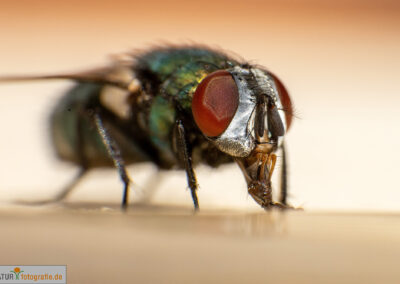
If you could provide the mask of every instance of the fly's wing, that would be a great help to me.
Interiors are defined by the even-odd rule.
[[[62,79],[69,80],[73,80],[79,82],[98,83],[98,84],[114,86],[126,90],[130,90],[135,84],[133,75],[131,72],[127,72],[127,66],[112,66],[110,67],[100,68],[82,72],[72,73],[53,74],[47,75],[33,75],[11,76],[6,76],[0,77],[0,83],[7,83],[25,81],[52,80],[58,80]]]

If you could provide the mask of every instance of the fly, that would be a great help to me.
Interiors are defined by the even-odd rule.
[[[286,89],[277,77],[266,69],[237,60],[219,51],[197,46],[157,48],[135,54],[129,54],[127,60],[116,60],[109,67],[80,73],[42,76],[4,77],[1,81],[56,79],[70,79],[78,83],[59,100],[50,117],[51,136],[55,152],[60,159],[71,162],[80,167],[78,174],[52,201],[58,201],[66,197],[88,171],[100,167],[115,167],[124,185],[122,207],[126,208],[128,204],[128,194],[131,181],[125,165],[149,161],[162,169],[181,168],[185,170],[195,209],[200,209],[197,194],[198,184],[193,166],[201,162],[213,167],[236,161],[244,174],[249,193],[262,208],[267,209],[274,207],[287,208],[287,181],[285,147],[283,141],[292,121],[292,104]],[[274,171],[279,149],[282,157],[280,192],[279,202],[273,201],[271,179]]]

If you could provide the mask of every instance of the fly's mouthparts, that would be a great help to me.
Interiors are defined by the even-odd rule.
[[[260,153],[258,158],[260,163],[258,174],[258,180],[263,181],[268,180],[266,181],[270,181],[276,164],[276,155],[272,153],[267,155],[263,154]],[[267,180],[265,174],[266,170],[265,167],[267,167],[268,176]]]
[[[262,136],[257,133],[256,134],[256,142],[257,144],[261,144],[268,143],[269,141],[268,137],[268,133],[265,129]]]
[[[268,168],[269,176],[268,175],[268,180],[272,180],[271,179],[276,163],[276,159],[277,159],[275,154],[272,154],[268,155],[268,156],[266,164]]]
[[[263,145],[267,144],[270,145],[274,145],[277,143],[275,142],[266,141],[264,142],[260,141],[256,141],[256,144],[259,145]]]

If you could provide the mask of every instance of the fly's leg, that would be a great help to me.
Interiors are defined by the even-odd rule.
[[[78,184],[87,173],[88,173],[89,169],[85,167],[81,167],[79,171],[76,176],[72,179],[70,183],[69,183],[62,189],[60,193],[58,193],[54,199],[52,199],[45,201],[40,202],[42,203],[49,203],[62,201]]]
[[[176,124],[177,130],[178,153],[180,158],[181,159],[187,175],[188,184],[191,191],[191,195],[193,200],[194,206],[195,211],[199,210],[199,205],[198,198],[196,193],[198,186],[195,174],[193,169],[192,162],[191,154],[189,151],[186,139],[184,126],[181,120],[177,120]]]
[[[280,188],[280,203],[275,203],[274,206],[280,209],[281,209],[304,210],[300,207],[294,207],[288,204],[287,203],[288,184],[287,177],[287,160],[285,148],[284,144],[282,144],[281,149],[282,157],[281,174],[280,179],[281,177]]]
[[[49,202],[57,202],[63,200],[78,184],[87,173],[89,169],[87,165],[87,160],[85,156],[84,149],[85,144],[83,130],[83,112],[78,112],[79,116],[76,122],[77,139],[76,146],[78,157],[80,168],[78,173],[70,183],[65,186],[61,192],[57,194],[57,195],[53,200],[49,200]]]
[[[46,204],[59,202],[66,198],[71,192],[79,183],[83,178],[89,171],[89,167],[87,166],[87,162],[86,158],[84,154],[84,138],[82,126],[82,119],[81,114],[77,119],[75,127],[77,135],[77,141],[76,146],[78,158],[79,166],[80,164],[80,169],[76,176],[72,180],[53,198],[48,199],[44,200],[34,201],[19,201],[19,203],[30,205],[42,205]]]
[[[115,141],[112,138],[105,127],[99,111],[94,111],[93,116],[94,123],[96,127],[98,132],[100,135],[109,155],[118,171],[120,177],[124,185],[124,189],[122,201],[121,205],[123,210],[126,210],[128,201],[128,194],[130,179],[127,172],[126,167],[119,148]]]
[[[282,162],[281,167],[281,171],[280,180],[281,178],[280,185],[280,203],[284,204],[282,205],[287,205],[287,192],[288,188],[287,177],[287,162],[286,155],[285,146],[286,145],[282,144],[281,148]]]
[[[62,189],[60,193],[59,193],[53,198],[43,200],[33,201],[21,200],[15,201],[19,204],[30,205],[42,205],[59,202],[63,200],[78,184],[87,173],[88,173],[89,169],[85,167],[81,167],[79,171],[75,177]]]

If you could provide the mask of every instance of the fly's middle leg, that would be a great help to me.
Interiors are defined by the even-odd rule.
[[[108,153],[118,171],[120,177],[124,185],[124,188],[122,202],[122,209],[125,210],[128,204],[129,185],[131,181],[127,172],[126,167],[119,148],[117,144],[111,136],[104,125],[103,120],[101,114],[99,110],[93,110],[93,119],[97,130],[100,135]]]
[[[195,211],[199,210],[199,204],[197,194],[197,190],[198,186],[194,170],[193,170],[191,154],[187,143],[184,126],[181,120],[176,121],[177,144],[178,155],[185,169],[187,176],[188,184],[191,191]]]

